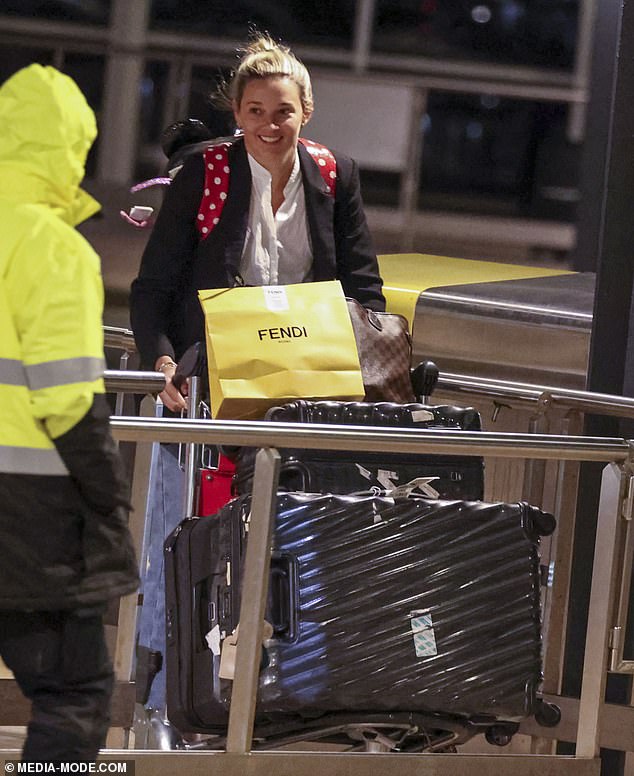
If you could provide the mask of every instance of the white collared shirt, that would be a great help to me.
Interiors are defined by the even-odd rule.
[[[252,177],[252,184],[247,232],[240,263],[240,273],[246,285],[277,285],[306,282],[312,279],[312,252],[309,238],[303,184],[298,154],[296,153],[294,166],[284,190],[284,200],[274,216],[272,208],[271,191],[271,174],[249,154],[248,158]]]

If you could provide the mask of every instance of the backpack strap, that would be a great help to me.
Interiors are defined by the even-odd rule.
[[[317,164],[319,171],[326,186],[326,190],[331,196],[335,197],[337,170],[337,166],[335,156],[329,149],[322,145],[306,138],[300,137],[299,141],[311,155]]]
[[[196,225],[201,240],[205,239],[219,222],[228,193],[230,174],[228,151],[231,146],[231,142],[221,142],[207,148],[204,152],[205,177],[203,194],[198,211]],[[326,187],[327,192],[334,198],[337,174],[335,157],[329,149],[313,141],[301,137],[299,140],[315,161]]]
[[[207,147],[203,154],[205,170],[204,188],[198,212],[196,225],[201,240],[205,239],[218,223],[227,197],[229,186],[230,170],[228,156],[228,151],[231,145],[229,141]]]

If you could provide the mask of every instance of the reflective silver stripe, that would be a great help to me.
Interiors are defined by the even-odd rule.
[[[16,386],[26,386],[27,384],[24,368],[22,362],[18,360],[5,358],[0,358],[0,384]]]
[[[0,446],[0,472],[14,474],[53,475],[68,475],[68,470],[56,449],[45,449],[18,447]]]
[[[80,357],[40,363],[25,367],[28,383],[31,389],[35,390],[80,382],[91,382],[102,377],[105,365],[103,358],[85,357]]]

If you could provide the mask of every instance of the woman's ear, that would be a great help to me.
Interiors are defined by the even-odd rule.
[[[302,126],[305,126],[309,121],[312,115],[312,111],[308,112],[304,111],[302,121]]]

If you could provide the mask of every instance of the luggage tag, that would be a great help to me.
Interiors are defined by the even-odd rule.
[[[219,669],[218,674],[219,678],[233,681],[235,673],[235,668],[238,638],[239,634],[239,625],[237,625],[233,633],[226,637],[222,644]],[[264,619],[263,636],[262,640],[263,644],[273,637],[273,626]]]
[[[435,476],[433,477],[422,477],[416,478],[405,484],[397,486],[390,492],[390,496],[395,499],[405,499],[418,496],[422,496],[433,499],[438,499],[441,494],[430,484],[440,478]],[[419,491],[417,494],[415,491]]]
[[[398,478],[397,472],[383,469],[377,469],[375,476],[371,471],[357,462],[355,465],[360,475],[370,482],[374,479],[379,485],[372,485],[370,489],[373,492],[380,491],[389,495],[396,486],[396,482]]]
[[[371,486],[367,491],[359,491],[349,495],[357,496],[370,495],[380,497],[386,497],[394,499],[406,499],[412,497],[422,497],[434,499],[439,499],[441,494],[430,484],[440,479],[437,475],[430,477],[419,477],[401,485],[397,485],[390,482],[388,487]]]

